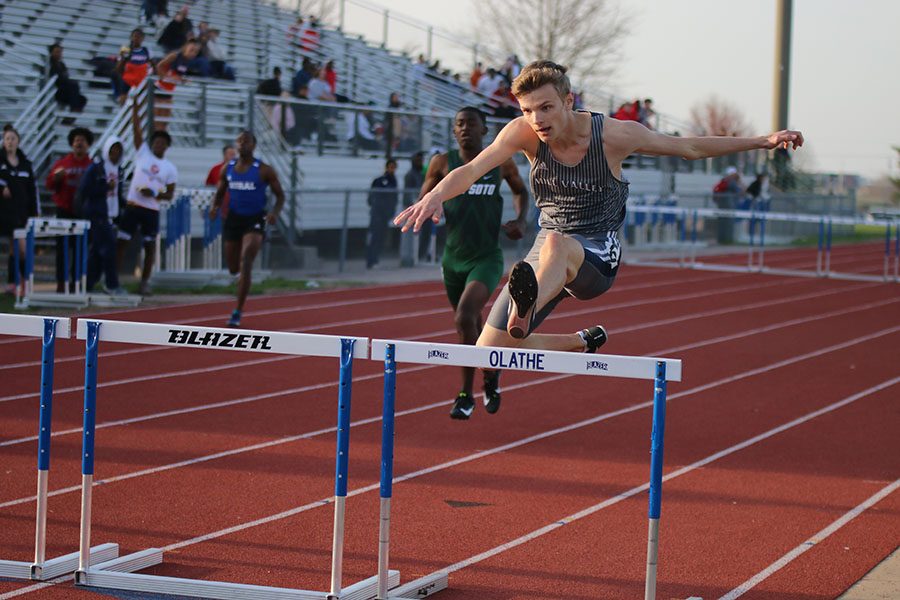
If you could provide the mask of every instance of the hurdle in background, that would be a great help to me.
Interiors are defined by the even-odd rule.
[[[645,600],[655,599],[658,553],[658,540],[661,499],[666,393],[666,381],[681,381],[681,361],[676,359],[590,354],[470,346],[387,340],[371,340],[372,360],[384,359],[384,398],[382,444],[381,497],[379,539],[379,573],[378,600],[423,598],[447,588],[448,572],[436,572],[400,586],[389,592],[390,584],[388,580],[390,510],[392,492],[395,384],[397,363],[409,363],[528,371],[645,379],[654,380],[653,413],[651,440],[651,473],[649,491],[649,528]]]
[[[88,250],[88,231],[91,223],[86,220],[80,220],[33,217],[28,219],[26,227],[14,230],[12,243],[15,268],[16,297],[15,304],[17,308],[39,305],[60,305],[87,306],[86,289]],[[36,294],[34,288],[34,275],[36,239],[63,237],[63,258],[66,271],[66,285],[63,293],[48,293]],[[19,239],[26,239],[25,273],[19,274]],[[75,236],[75,260],[69,274],[69,238]],[[74,277],[75,283],[74,293],[70,292],[68,284]],[[24,281],[24,295],[20,293],[20,285]]]
[[[173,202],[161,204],[163,223],[165,223],[165,236],[160,245],[164,248],[161,252],[166,262],[156,262],[161,266],[160,271],[178,273],[192,271],[192,240],[194,236],[192,230],[194,211],[199,211],[203,223],[201,264],[199,271],[222,271],[222,230],[223,220],[220,213],[214,220],[209,217],[209,210],[215,195],[215,189],[207,188],[184,188],[179,190],[178,195]],[[158,251],[157,260],[161,256]]]
[[[363,600],[375,596],[376,575],[342,590],[342,572],[344,521],[349,453],[352,366],[353,358],[368,358],[368,340],[364,338],[144,323],[86,319],[78,319],[77,338],[86,340],[81,528],[79,565],[75,575],[77,585],[216,599],[277,600]],[[132,572],[162,563],[162,550],[152,548],[92,566],[87,565],[91,533],[91,497],[94,468],[94,451],[98,349],[100,341],[188,348],[211,348],[304,356],[336,357],[340,359],[340,375],[336,462],[334,534],[332,550],[331,592],[324,592],[140,574]],[[399,573],[390,573],[395,586],[399,581]]]
[[[79,553],[75,552],[46,561],[46,523],[52,425],[52,403],[55,349],[56,338],[66,339],[71,336],[70,319],[64,318],[18,315],[0,315],[0,334],[42,338],[39,426],[38,430],[37,485],[37,496],[34,563],[0,559],[0,577],[41,580],[51,579],[77,569]],[[95,563],[115,558],[119,552],[116,544],[105,544],[89,550],[89,559]]]

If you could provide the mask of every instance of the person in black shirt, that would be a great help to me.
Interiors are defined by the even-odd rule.
[[[368,235],[367,254],[366,261],[367,269],[371,269],[378,264],[384,240],[388,227],[388,221],[395,213],[397,201],[397,180],[395,174],[397,167],[397,161],[389,158],[386,162],[385,173],[373,180],[368,197],[368,202],[370,209],[370,223]]]
[[[57,78],[56,85],[57,91],[55,95],[56,102],[70,107],[73,112],[81,112],[84,108],[87,102],[87,98],[81,94],[79,83],[71,79],[67,68],[63,60],[63,49],[60,44],[56,43],[49,46],[50,56],[48,73],[51,77],[55,75]]]
[[[2,146],[0,153],[0,235],[12,237],[13,230],[27,226],[27,218],[39,215],[38,197],[36,183],[31,162],[19,147],[19,133],[8,123],[3,129]],[[14,293],[15,269],[19,269],[20,277],[24,275],[25,239],[19,241],[19,262],[17,266],[13,257],[12,239],[10,245],[10,255],[8,261],[8,293]],[[24,280],[20,278],[20,282],[24,285]]]

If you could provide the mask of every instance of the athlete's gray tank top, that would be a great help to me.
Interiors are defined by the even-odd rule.
[[[565,233],[575,233],[587,235],[617,231],[624,221],[626,200],[628,196],[628,182],[615,178],[611,172],[603,151],[602,138],[604,115],[591,112],[591,140],[586,156],[575,166],[568,166],[557,161],[553,156],[548,145],[540,141],[535,159],[531,168],[530,181],[536,204],[541,212],[540,227]]]

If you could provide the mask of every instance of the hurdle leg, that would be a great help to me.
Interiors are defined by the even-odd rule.
[[[661,507],[662,468],[663,462],[666,398],[666,365],[664,361],[658,361],[656,368],[656,376],[654,384],[653,417],[651,439],[651,472],[649,496],[649,524],[645,600],[655,600],[656,594],[658,555],[659,522]]]
[[[381,459],[380,506],[378,562],[378,585],[377,600],[386,600],[388,596],[388,576],[390,525],[390,510],[392,494],[395,405],[396,375],[395,348],[394,344],[388,344],[385,351],[384,368],[384,393],[382,425],[382,448]]]
[[[816,272],[817,276],[822,276],[823,256],[824,230],[824,219],[820,219],[819,225],[818,236],[817,249]]]
[[[345,507],[347,492],[347,480],[349,456],[349,442],[353,348],[356,340],[342,339],[339,393],[336,464],[334,525],[331,580],[329,599],[340,600],[342,589],[342,563],[344,536]]]
[[[827,278],[830,274],[831,253],[832,237],[832,222],[829,218],[827,225],[826,234],[825,263],[824,270],[824,274]]]
[[[34,291],[34,265],[35,243],[34,223],[32,223],[26,238],[26,271],[25,275],[26,281],[26,286],[25,295],[27,299]]]
[[[891,225],[889,222],[886,227],[884,260],[883,267],[883,280],[888,283],[890,274],[890,261],[891,239]]]
[[[897,224],[896,232],[894,254],[895,254],[894,273],[894,281],[900,283],[900,223]]]
[[[94,465],[94,445],[96,413],[96,391],[98,350],[100,323],[89,321],[86,345],[83,432],[82,467],[82,494],[80,540],[79,551],[79,565],[76,574],[76,582],[83,578],[90,566],[91,508]]]
[[[765,243],[766,221],[766,216],[763,212],[760,223],[760,229],[759,248],[757,253],[758,267],[758,272],[762,272],[764,269]]]
[[[35,556],[31,571],[32,579],[40,579],[46,556],[46,533],[47,499],[50,459],[51,425],[52,413],[52,398],[55,349],[56,319],[45,319],[42,345],[40,405],[38,445],[38,466],[35,544]]]

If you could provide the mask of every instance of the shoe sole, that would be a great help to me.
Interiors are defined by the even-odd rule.
[[[585,352],[590,353],[594,353],[600,348],[607,342],[609,338],[606,329],[602,326],[598,326],[603,333],[603,341],[592,349],[589,349]]]
[[[508,286],[511,303],[507,329],[510,336],[516,339],[523,339],[530,334],[530,326],[533,319],[533,313],[538,291],[538,283],[533,268],[529,263],[523,261],[516,263],[511,271]]]

